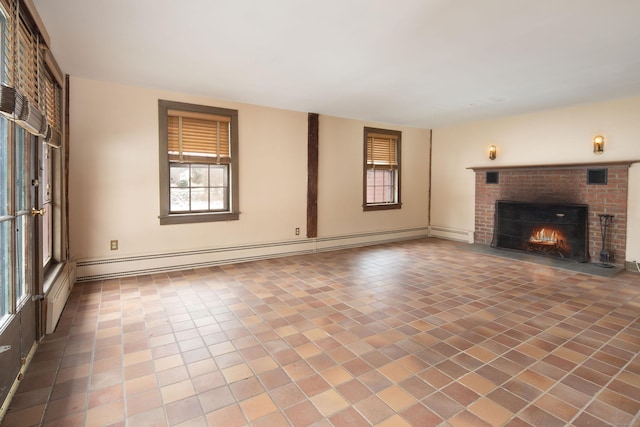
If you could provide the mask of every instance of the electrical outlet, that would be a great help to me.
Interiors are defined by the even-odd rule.
[[[295,228],[295,235],[300,235],[300,228],[296,227],[298,228]]]
[[[111,240],[110,243],[110,249],[113,250],[118,250],[118,240]]]

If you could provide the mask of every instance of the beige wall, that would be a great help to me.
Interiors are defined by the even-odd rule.
[[[285,252],[312,252],[318,248],[306,237],[307,135],[307,113],[282,110],[223,101],[145,88],[126,86],[72,77],[70,84],[70,245],[72,258],[78,262],[78,279],[200,263],[257,258]],[[426,233],[427,221],[428,161],[429,142],[428,131],[329,117],[320,115],[319,237],[340,237],[334,242],[324,243],[323,249],[345,246],[344,236],[364,235],[350,243],[362,244],[379,239],[405,238]],[[158,99],[202,104],[239,110],[240,164],[240,221],[159,226],[158,151]],[[362,213],[362,142],[363,126],[386,127],[403,131],[403,208],[398,211]],[[119,251],[109,250],[109,241],[118,239]],[[196,259],[185,253],[189,251],[204,251]],[[296,226],[302,230],[298,237],[294,233]],[[139,260],[122,260],[138,256]],[[383,237],[367,236],[378,233]]]
[[[579,105],[568,108],[503,118],[433,130],[432,205],[431,226],[463,232],[472,232],[474,228],[474,172],[466,168],[477,166],[496,166],[601,162],[624,160],[640,160],[640,97],[592,104]],[[640,260],[640,175],[640,165],[636,164],[630,170],[627,247],[627,260]],[[592,150],[592,138],[599,134],[605,137],[605,153],[596,156]],[[488,146],[494,144],[498,149],[497,160],[488,160]]]
[[[301,253],[424,235],[427,226],[429,178],[429,131],[320,115],[318,240],[306,239],[307,113],[281,110],[150,89],[72,78],[70,89],[70,245],[72,258],[79,262],[78,278],[96,277],[183,266],[257,258],[287,253]],[[433,235],[464,239],[474,230],[474,173],[468,167],[609,161],[640,159],[639,97],[435,129],[433,135],[431,226]],[[160,226],[158,219],[158,98],[238,109],[240,120],[240,220],[232,222]],[[402,209],[396,211],[362,212],[362,134],[364,125],[402,130]],[[640,207],[640,164],[630,169],[627,260],[640,260]],[[591,141],[596,133],[606,136],[605,154],[593,155]],[[487,146],[498,145],[498,158],[491,162],[487,157]],[[118,239],[120,250],[109,251],[109,240]],[[195,251],[203,251],[195,260],[183,254]],[[138,256],[142,261],[118,262]],[[302,230],[298,237],[294,232],[296,226]]]
[[[344,234],[427,226],[428,216],[428,177],[429,131],[346,119],[320,115],[319,124],[319,153],[320,175],[318,204],[319,208],[318,227],[320,236],[336,236]],[[363,129],[365,127],[383,127],[387,129],[402,131],[401,153],[402,157],[402,176],[401,189],[402,209],[398,210],[375,211],[363,212]]]

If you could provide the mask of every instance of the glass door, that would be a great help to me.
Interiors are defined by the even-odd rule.
[[[15,132],[15,237],[15,277],[14,284],[15,294],[14,298],[16,314],[20,316],[20,358],[26,357],[37,337],[42,336],[39,332],[40,303],[34,304],[33,296],[41,294],[41,271],[39,259],[41,252],[39,248],[39,237],[42,226],[42,210],[38,207],[39,201],[38,191],[39,183],[39,139],[18,126],[14,126]]]
[[[31,181],[34,175],[33,168],[32,137],[20,127],[16,126],[15,163],[16,200],[15,227],[16,232],[15,239],[15,298],[16,310],[19,311],[27,302],[31,289],[33,266],[31,259],[33,233],[31,209],[33,202],[33,196]]]
[[[7,385],[12,384],[22,365],[22,360],[27,357],[34,343],[39,335],[40,302],[31,297],[40,293],[41,286],[41,250],[38,243],[42,217],[35,207],[39,203],[37,191],[39,167],[37,168],[39,140],[18,126],[4,118],[0,118],[0,259],[2,266],[0,277],[0,367],[0,384]],[[6,386],[0,388],[0,402],[6,397],[8,390]]]

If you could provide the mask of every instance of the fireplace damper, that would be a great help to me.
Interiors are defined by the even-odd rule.
[[[516,250],[546,256],[583,262],[587,262],[588,247],[587,242],[587,205],[575,204],[541,204],[499,200],[496,201],[494,231],[492,246],[505,249]]]

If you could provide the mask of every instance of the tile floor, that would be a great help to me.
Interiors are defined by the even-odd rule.
[[[640,275],[623,272],[610,279],[467,251],[461,244],[431,239],[210,268],[76,284],[56,332],[44,338],[1,426],[336,426],[640,426]]]

